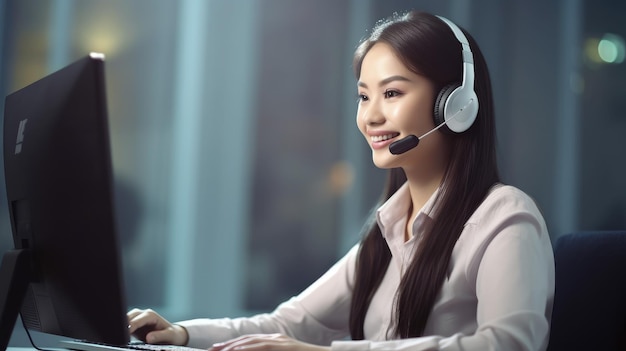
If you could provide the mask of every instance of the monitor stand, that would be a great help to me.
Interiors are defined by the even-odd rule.
[[[22,304],[27,287],[30,281],[31,270],[30,253],[27,249],[10,250],[4,254],[0,268],[0,350],[5,350],[7,347]]]

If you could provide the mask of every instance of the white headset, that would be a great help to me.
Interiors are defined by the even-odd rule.
[[[472,53],[467,39],[459,27],[449,20],[440,16],[436,16],[449,26],[456,38],[462,45],[463,73],[462,82],[448,85],[440,91],[435,101],[434,108],[434,114],[435,126],[446,125],[441,129],[459,133],[463,132],[469,129],[475,120],[479,109],[479,102],[476,94],[474,90],[474,62]]]

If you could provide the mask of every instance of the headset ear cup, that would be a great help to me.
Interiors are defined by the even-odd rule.
[[[451,94],[458,88],[459,88],[461,84],[455,83],[448,85],[441,89],[435,101],[434,106],[433,116],[434,120],[434,125],[437,126],[445,122],[445,108],[446,102]],[[443,125],[439,130],[447,134],[455,134],[447,125]]]

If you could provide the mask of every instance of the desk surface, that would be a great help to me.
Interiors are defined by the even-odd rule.
[[[9,347],[5,350],[8,351],[36,351],[36,349],[32,347]],[[55,348],[46,348],[46,350],[53,350],[64,351],[68,351],[67,349]]]

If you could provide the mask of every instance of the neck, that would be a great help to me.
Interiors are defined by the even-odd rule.
[[[445,173],[444,167],[438,167],[436,168],[431,168],[431,172],[418,171],[410,172],[412,171],[405,170],[410,191],[412,203],[412,212],[416,214],[424,205],[441,184]],[[437,169],[437,171],[432,171],[433,169]]]
[[[407,215],[407,222],[405,234],[405,241],[409,240],[413,235],[412,230],[413,226],[413,222],[419,212],[434,193],[440,185],[443,178],[443,174],[439,177],[434,177],[426,181],[418,181],[412,177],[407,177],[411,201]]]

